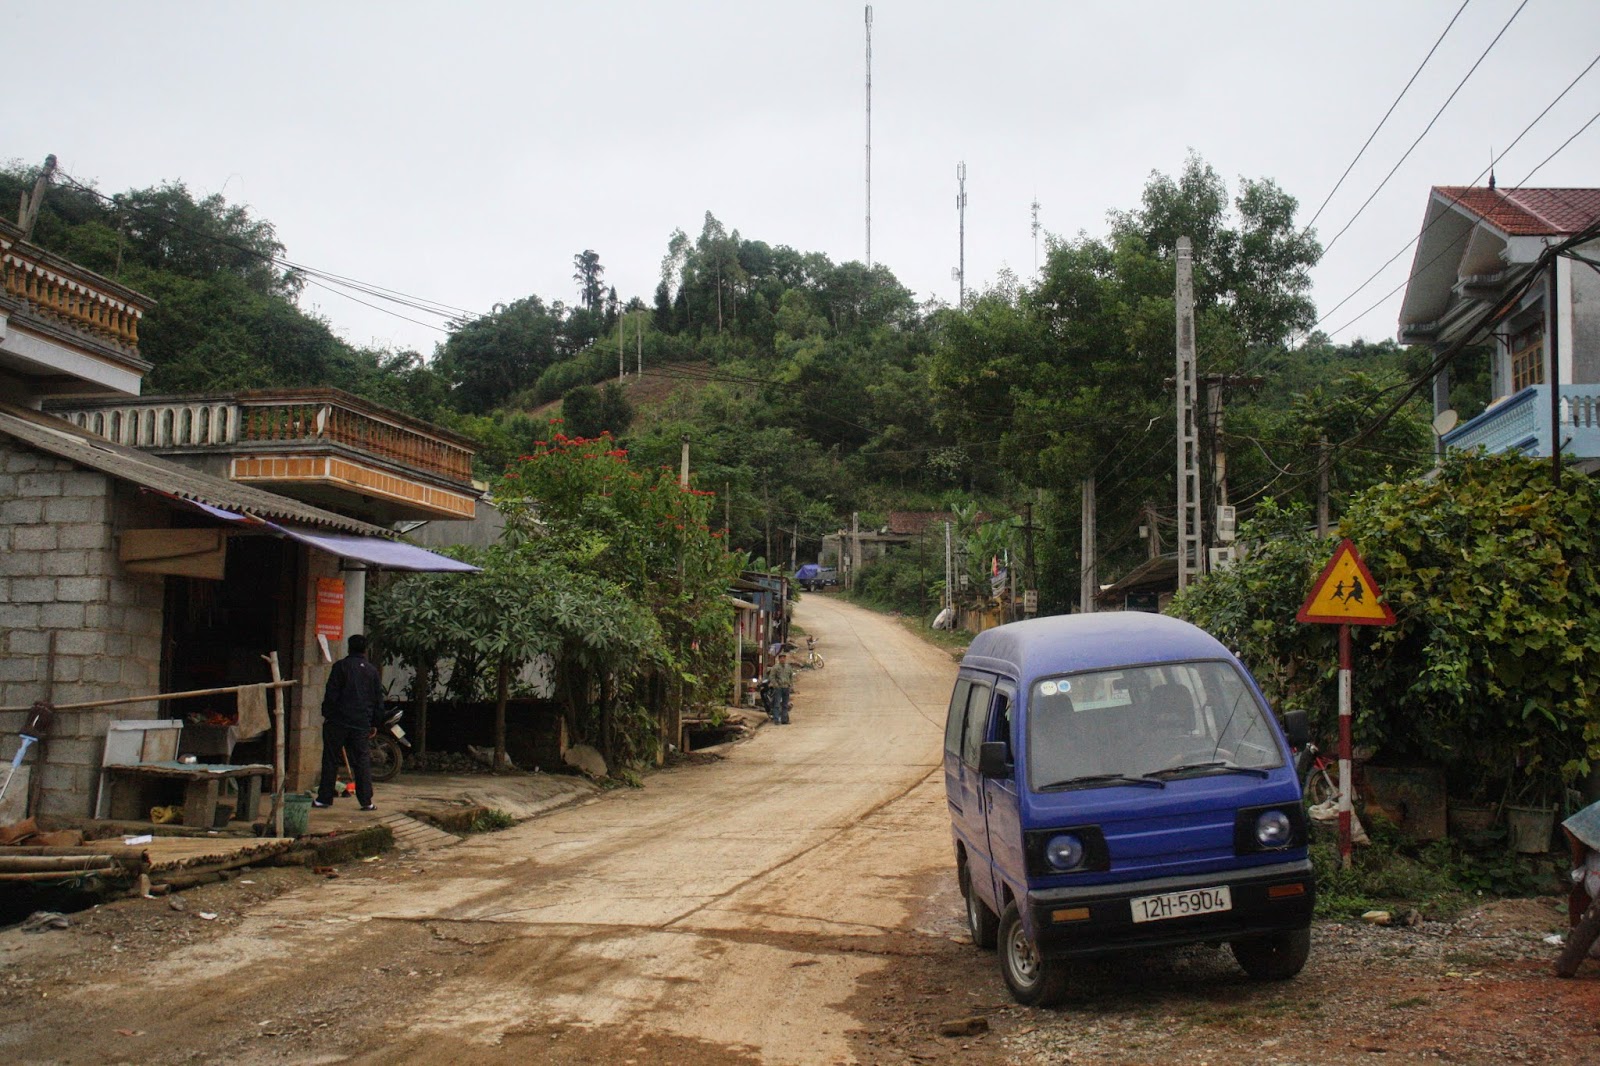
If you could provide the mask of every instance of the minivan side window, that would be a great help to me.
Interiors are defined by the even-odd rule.
[[[976,766],[978,759],[979,748],[986,737],[992,688],[990,684],[982,682],[974,682],[971,687],[962,746],[962,759],[966,764]]]
[[[969,679],[959,678],[955,685],[948,710],[945,734],[945,752],[954,755],[961,755],[965,715],[971,683]]]

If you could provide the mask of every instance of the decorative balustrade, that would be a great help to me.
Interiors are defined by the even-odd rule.
[[[73,277],[29,256],[14,245],[6,245],[0,255],[0,285],[7,295],[24,301],[33,312],[90,334],[119,348],[137,351],[138,324],[143,310],[133,304],[101,291],[89,279]]]
[[[1548,385],[1535,385],[1522,390],[1454,429],[1442,438],[1445,445],[1454,449],[1468,450],[1482,447],[1492,453],[1517,449],[1528,455],[1547,456],[1551,454],[1551,415]],[[1600,385],[1561,385],[1557,419],[1563,455],[1579,458],[1600,458]]]
[[[240,441],[299,441],[324,440],[409,466],[426,470],[463,484],[472,483],[471,450],[387,421],[337,403],[251,401],[243,406]]]
[[[283,399],[244,396],[149,399],[142,402],[77,406],[51,404],[51,410],[79,427],[120,444],[147,449],[187,449],[244,444],[334,444],[468,486],[472,482],[471,449],[370,414],[339,401],[307,398]]]

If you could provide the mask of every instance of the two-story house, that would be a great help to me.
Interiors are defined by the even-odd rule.
[[[342,654],[341,637],[363,629],[364,578],[370,569],[471,569],[401,540],[390,526],[403,519],[471,519],[477,495],[471,477],[472,444],[462,437],[333,390],[295,390],[201,397],[139,398],[147,363],[138,352],[138,328],[149,299],[30,243],[18,227],[0,220],[0,709],[0,759],[11,759],[29,705],[40,699],[59,705],[258,683],[268,679],[262,656],[276,651],[289,688],[286,781],[294,789],[312,781],[320,758],[320,698],[331,655]],[[162,701],[58,713],[29,788],[30,812],[65,818],[86,817],[94,804],[104,739],[111,721],[233,711],[231,695],[209,700]]]
[[[1479,415],[1445,430],[1443,446],[1550,455],[1555,440],[1564,454],[1583,459],[1600,458],[1600,232],[1600,188],[1500,188],[1435,186],[1431,191],[1399,319],[1399,340],[1443,351],[1464,341],[1491,345],[1489,406]],[[1435,379],[1434,402],[1436,416],[1449,410],[1449,370]],[[1562,243],[1571,245],[1553,259],[1545,253]]]

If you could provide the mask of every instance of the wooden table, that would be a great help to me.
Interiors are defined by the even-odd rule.
[[[119,779],[148,779],[180,781],[184,783],[183,825],[191,827],[211,828],[215,818],[221,783],[229,779],[237,780],[239,797],[235,816],[247,821],[254,820],[264,781],[272,775],[273,767],[263,764],[230,765],[160,761],[105,766],[114,784]],[[110,817],[120,820],[144,820],[147,815],[133,789],[112,787]]]

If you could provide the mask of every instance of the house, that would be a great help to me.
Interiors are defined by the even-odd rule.
[[[330,662],[318,637],[336,641],[362,628],[366,569],[461,569],[463,565],[399,540],[388,526],[398,519],[471,517],[470,442],[331,390],[223,397],[140,399],[141,381],[151,366],[138,355],[138,325],[151,300],[29,243],[16,226],[0,221],[0,392],[0,502],[0,759],[11,759],[29,706],[38,699],[61,705],[267,681],[262,655],[275,651],[289,680],[286,781],[294,789],[312,781],[320,760],[319,698]],[[33,813],[74,819],[90,813],[110,721],[232,712],[231,695],[212,699],[139,703],[58,713],[31,791]]]
[[[1582,459],[1600,458],[1600,231],[1600,188],[1500,188],[1489,186],[1432,188],[1399,318],[1400,342],[1427,345],[1439,352],[1483,336],[1492,347],[1489,406],[1484,412],[1450,429],[1448,368],[1434,382],[1434,407],[1446,446],[1550,456],[1556,425],[1562,452]],[[1571,245],[1553,259],[1545,253],[1563,243]],[[1552,413],[1552,361],[1557,389]]]

